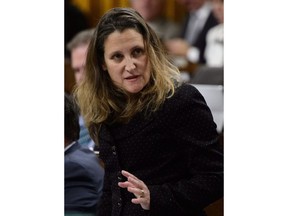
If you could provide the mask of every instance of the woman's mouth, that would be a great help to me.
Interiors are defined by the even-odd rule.
[[[129,81],[133,81],[137,79],[139,76],[138,76],[134,75],[136,76],[131,76],[124,78]]]

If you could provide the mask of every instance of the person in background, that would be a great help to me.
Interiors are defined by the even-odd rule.
[[[220,151],[218,136],[211,112],[203,97],[197,89],[191,85],[179,82],[180,72],[168,59],[161,42],[157,35],[138,12],[131,8],[114,8],[105,13],[99,21],[88,49],[86,65],[86,75],[83,81],[74,91],[78,105],[83,113],[92,138],[99,141],[100,158],[105,165],[104,183],[99,216],[142,216],[146,215],[169,216],[199,216],[205,215],[204,211],[205,207],[223,196],[223,155]]]
[[[78,142],[80,128],[78,120],[78,108],[71,95],[65,94],[65,135],[64,137],[65,165],[65,215],[74,216],[96,216],[99,210],[98,208],[99,200],[102,194],[104,171],[97,156],[91,151],[81,146]]]
[[[74,74],[76,85],[79,85],[83,80],[85,76],[85,72],[84,70],[86,61],[87,49],[94,31],[93,27],[92,29],[87,29],[82,31],[75,35],[72,39],[67,45],[67,49],[70,51],[71,55],[70,59],[71,63],[71,67],[74,72]],[[79,117],[80,131],[80,137],[78,141],[83,146],[87,147],[91,150],[98,150],[97,146],[91,138],[87,129],[83,118],[81,114]]]
[[[206,46],[206,37],[207,33],[210,29],[218,24],[218,22],[213,13],[212,8],[211,2],[207,0],[178,0],[179,3],[183,5],[188,9],[189,15],[188,14],[185,22],[182,34],[182,38],[173,39],[166,42],[165,44],[168,51],[171,55],[180,56],[186,58],[190,62],[200,64],[205,64],[206,60],[204,54]]]
[[[157,34],[160,39],[164,41],[168,39],[175,38],[180,36],[180,25],[174,22],[165,17],[164,12],[166,1],[164,0],[130,0],[131,7],[138,11],[144,19],[151,27]]]
[[[213,8],[213,12],[219,23],[219,24],[209,30],[206,38],[207,44],[204,55],[205,55],[206,61],[206,65],[210,67],[223,67],[224,65],[224,0],[212,0]]]

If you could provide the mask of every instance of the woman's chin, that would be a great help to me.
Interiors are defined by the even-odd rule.
[[[125,89],[128,93],[133,94],[135,94],[139,92],[143,89],[144,86],[140,85],[142,86],[138,85],[135,86],[136,85],[134,85],[133,86],[129,86],[125,87]]]

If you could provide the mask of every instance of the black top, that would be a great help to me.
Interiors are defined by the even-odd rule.
[[[166,100],[162,108],[148,118],[144,117],[141,113],[137,115],[127,124],[120,124],[111,126],[103,125],[100,131],[100,158],[105,162],[105,172],[102,202],[100,209],[100,215],[143,216],[141,215],[170,216],[203,215],[203,208],[223,196],[223,154],[217,150],[218,142],[218,136],[211,112],[205,102],[203,97],[196,88],[186,83],[178,88],[173,97]],[[125,181],[120,173],[122,169],[127,170],[146,183],[150,191],[151,201],[149,211],[144,211],[140,206],[130,202],[134,195],[121,188],[117,185],[118,181]]]

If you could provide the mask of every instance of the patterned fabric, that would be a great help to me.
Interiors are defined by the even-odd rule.
[[[142,216],[146,215],[157,216],[196,216],[205,215],[202,209],[223,196],[223,155],[219,149],[218,136],[211,112],[203,97],[194,86],[183,84],[177,91],[174,96],[167,100],[161,109],[148,118],[139,113],[127,124],[119,124],[111,126],[105,125],[101,128],[99,136],[100,148],[100,157],[105,164],[105,172],[102,202],[100,209],[100,216]],[[125,189],[121,189],[118,185],[118,181],[126,181],[119,171],[126,170],[145,182],[149,189],[151,197],[150,210],[145,212],[140,205],[132,204],[131,199],[135,196]]]

